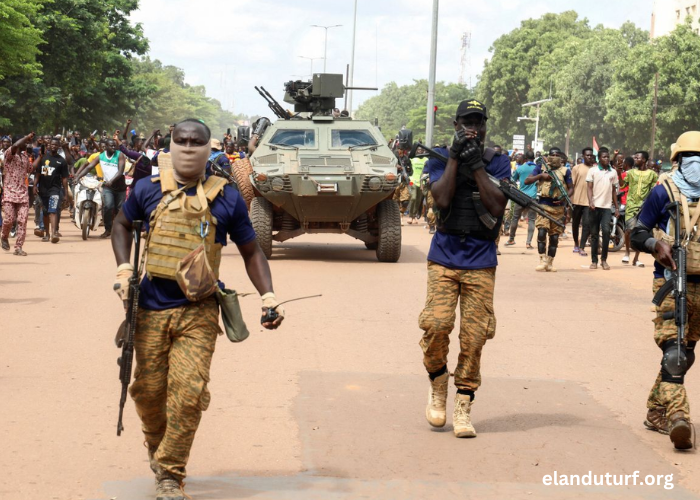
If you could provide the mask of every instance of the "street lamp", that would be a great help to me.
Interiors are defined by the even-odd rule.
[[[333,25],[329,26],[319,25],[311,25],[311,27],[315,27],[322,28],[325,30],[324,53],[324,70],[323,68],[324,73],[326,73],[327,61],[327,47],[328,29],[338,27],[342,27],[342,25]]]
[[[310,60],[310,79],[313,79],[313,61],[315,60],[322,59],[319,57],[314,57],[300,56],[298,57]]]
[[[522,120],[528,120],[535,121],[536,124],[535,137],[533,145],[533,150],[536,150],[538,145],[539,122],[540,114],[540,106],[544,103],[552,101],[552,97],[547,99],[541,100],[528,103],[522,105],[523,107],[536,106],[537,113],[535,118],[531,118],[526,116],[522,117],[518,117],[517,120],[519,122]]]

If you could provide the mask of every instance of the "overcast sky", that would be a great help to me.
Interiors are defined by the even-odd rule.
[[[184,69],[187,83],[206,86],[207,94],[221,101],[224,108],[237,113],[270,115],[270,111],[252,87],[263,85],[281,102],[283,95],[283,83],[291,79],[307,79],[310,73],[310,61],[299,56],[320,58],[312,62],[314,73],[323,71],[324,30],[309,25],[343,25],[328,30],[327,73],[344,73],[351,56],[354,0],[307,0],[303,2],[275,0],[141,0],[139,11],[132,16],[133,20],[143,24],[146,37],[150,40],[150,56]],[[574,10],[594,26],[598,24],[618,28],[626,19],[649,31],[653,0],[487,0],[440,0],[437,81],[458,82],[460,75],[462,33],[471,32],[471,40],[464,81],[475,83],[489,54],[488,49],[498,37],[518,27],[522,20],[551,12]],[[381,88],[393,80],[400,85],[428,77],[432,0],[358,0],[354,85]],[[373,91],[354,91],[353,108],[378,93]]]

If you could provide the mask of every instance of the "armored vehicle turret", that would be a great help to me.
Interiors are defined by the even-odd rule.
[[[251,206],[251,219],[260,244],[267,258],[273,254],[273,241],[282,242],[306,233],[342,233],[362,241],[368,249],[375,250],[379,262],[397,262],[401,252],[401,218],[398,204],[391,199],[398,182],[397,160],[378,128],[368,121],[333,115],[335,100],[342,97],[346,89],[341,74],[315,74],[312,81],[291,81],[285,84],[284,101],[294,105],[294,113],[287,111],[263,88],[258,89],[279,119],[262,131],[256,148],[250,159],[253,172],[250,177],[255,193]]]

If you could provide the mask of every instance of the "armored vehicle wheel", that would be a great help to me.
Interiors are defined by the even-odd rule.
[[[253,187],[251,182],[249,176],[252,171],[248,162],[247,168],[243,161],[237,160],[232,168],[232,174],[238,187],[240,193],[244,199],[245,202],[248,209],[250,209],[252,200],[255,197]]]
[[[272,254],[272,235],[273,213],[272,204],[264,198],[260,197],[256,197],[252,199],[251,208],[251,212],[250,216],[253,227],[256,233],[258,242],[266,257],[270,258]]]
[[[378,246],[378,242],[374,242],[370,243],[364,242],[365,245],[368,250],[376,250]]]
[[[401,252],[401,214],[397,203],[390,199],[386,199],[377,206],[377,214],[379,230],[379,239],[376,251],[377,257],[380,262],[398,262]]]

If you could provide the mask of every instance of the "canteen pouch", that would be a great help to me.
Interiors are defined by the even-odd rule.
[[[216,298],[219,304],[224,325],[224,329],[228,338],[232,342],[241,342],[249,337],[249,332],[243,318],[239,302],[238,295],[235,291],[227,289],[219,289],[216,294]]]
[[[203,243],[194,250],[184,257],[181,261],[177,263],[176,280],[182,291],[188,300],[196,302],[208,297],[218,289],[218,281],[208,261],[204,243]]]

